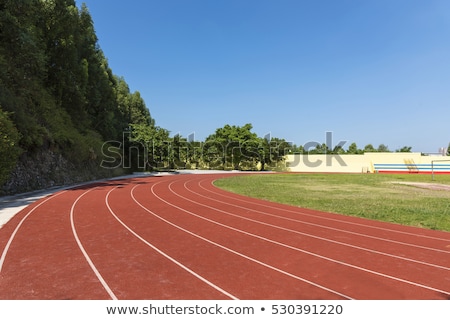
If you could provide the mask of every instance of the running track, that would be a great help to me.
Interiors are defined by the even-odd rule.
[[[98,183],[61,191],[38,201],[25,208],[0,230],[0,299],[182,299],[186,300],[259,299],[328,299],[450,299],[450,233],[427,230],[314,211],[240,196],[215,188],[212,182],[226,175],[171,175],[171,176],[136,178]]]

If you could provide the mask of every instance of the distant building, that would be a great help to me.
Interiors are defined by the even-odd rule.
[[[319,172],[342,173],[400,173],[423,174],[430,174],[433,172],[436,174],[450,174],[450,156],[440,155],[424,155],[420,153],[405,153],[395,152],[391,153],[377,152],[368,152],[360,155],[325,154],[300,154],[288,155],[286,158],[286,166],[290,172]]]

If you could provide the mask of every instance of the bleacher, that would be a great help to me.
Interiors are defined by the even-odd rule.
[[[377,163],[373,165],[375,172],[382,173],[428,173],[428,174],[432,172],[432,169],[436,173],[450,173],[450,163],[438,163],[430,164],[432,163],[417,164],[406,161],[403,163]]]

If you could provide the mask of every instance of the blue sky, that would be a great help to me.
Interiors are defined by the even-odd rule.
[[[406,146],[413,146],[413,151],[436,152],[450,143],[450,1],[444,0],[180,0],[86,0],[77,2],[86,4],[92,16],[99,43],[114,73],[125,78],[131,89],[141,93],[157,125],[186,137],[195,132],[196,140],[201,140],[225,124],[236,125],[253,124],[253,131],[262,136],[268,134],[302,145],[310,141],[325,142],[325,132],[332,131],[334,141],[347,140],[346,149],[352,141],[361,148],[370,143],[374,145],[385,144],[392,150]]]

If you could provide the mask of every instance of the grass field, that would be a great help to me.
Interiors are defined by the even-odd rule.
[[[431,175],[419,175],[405,174],[401,175],[387,174],[263,174],[237,176],[216,181],[215,185],[226,190],[258,198],[302,207],[343,214],[438,230],[450,231],[450,190],[434,190],[421,186],[407,184],[409,183],[430,183],[450,186],[450,175],[436,175],[435,181],[431,181]]]

